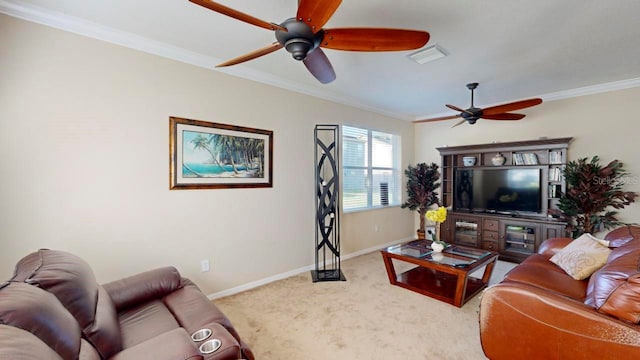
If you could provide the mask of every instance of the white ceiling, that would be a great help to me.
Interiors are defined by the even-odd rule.
[[[426,30],[432,35],[428,45],[437,44],[449,54],[446,58],[422,65],[413,62],[406,56],[413,52],[366,53],[325,50],[337,74],[337,80],[324,86],[309,74],[304,66],[282,50],[243,64],[223,69],[214,69],[214,65],[270,44],[276,40],[272,32],[227,17],[183,0],[0,0],[0,12],[194,64],[244,77],[408,120],[435,115],[455,114],[445,108],[444,103],[467,108],[470,100],[465,83],[480,82],[475,99],[476,106],[492,105],[541,95],[546,101],[575,95],[640,85],[640,1],[634,0],[454,0],[345,0],[325,27],[381,27]],[[297,0],[219,0],[220,3],[270,22],[280,23],[296,14]]]

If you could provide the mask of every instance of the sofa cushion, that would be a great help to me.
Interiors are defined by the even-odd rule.
[[[16,273],[14,280],[22,279],[29,284],[37,286],[54,295],[70,313],[74,316],[82,331],[91,343],[95,346],[102,356],[106,358],[116,353],[122,349],[121,337],[115,307],[106,291],[100,288],[90,267],[84,260],[72,254],[61,251],[42,249],[21,259],[16,266]]]
[[[627,225],[613,230],[606,235],[605,240],[608,240],[610,242],[608,246],[612,248],[620,247],[631,241],[635,239],[640,239],[640,226]]]
[[[122,350],[122,341],[120,327],[117,318],[115,307],[111,299],[102,286],[98,287],[98,302],[96,308],[96,313],[93,322],[82,331],[87,338],[100,354],[105,359],[109,358]]]
[[[0,324],[0,359],[28,359],[51,360],[63,360],[60,356],[37,337],[29,332],[15,327]]]
[[[98,285],[90,266],[83,260],[74,255],[60,251],[42,249],[21,259],[16,266],[16,273],[20,274],[28,271],[30,272],[24,281],[39,287],[55,295],[76,319],[81,328],[90,325],[95,314],[98,294]],[[34,257],[37,262],[37,267],[32,267]]]
[[[152,338],[135,346],[126,349],[121,352],[109,360],[135,360],[139,359],[170,360],[178,359],[185,360],[199,360],[203,358],[191,339],[183,328],[177,328]]]
[[[611,315],[623,320],[635,323],[640,323],[640,241],[633,241],[614,250],[610,257],[610,261],[590,277],[585,304],[594,307],[603,313]]]
[[[22,329],[33,334],[52,349],[63,359],[77,359],[80,348],[81,332],[75,319],[52,294],[33,286],[21,282],[11,283],[0,290],[0,323]],[[4,359],[15,359],[21,357],[0,357]]]
[[[583,301],[585,297],[587,282],[586,280],[576,280],[569,276],[561,269],[553,263],[549,262],[549,256],[538,254],[531,255],[520,264],[507,273],[505,277],[506,280],[514,281],[527,284],[549,291],[551,291],[576,300]]]
[[[550,258],[550,261],[556,264],[572,277],[577,280],[582,280],[587,278],[606,263],[608,257],[611,251],[608,247],[602,244],[600,240],[594,237],[590,234],[583,234]]]
[[[100,360],[102,359],[97,351],[87,340],[83,339],[81,340],[80,353],[78,359],[79,360]]]
[[[161,300],[154,300],[142,305],[130,309],[120,313],[119,319],[122,337],[123,345],[125,349],[136,345],[164,333],[180,327],[174,316]]]

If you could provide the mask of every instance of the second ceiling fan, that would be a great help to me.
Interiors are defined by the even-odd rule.
[[[467,109],[462,109],[453,105],[446,104],[446,107],[461,113],[455,115],[431,118],[413,121],[413,123],[421,123],[448,120],[462,117],[462,120],[452,127],[455,127],[464,123],[475,124],[478,119],[499,120],[520,120],[526,116],[523,114],[512,113],[509,111],[514,111],[538,105],[544,102],[539,98],[535,98],[513,102],[505,104],[484,108],[479,108],[474,106],[474,91],[479,84],[477,83],[470,83],[466,85],[471,92],[471,106]]]
[[[420,48],[426,44],[431,36],[425,31],[378,28],[344,28],[326,29],[322,28],[341,4],[342,0],[300,0],[298,6],[296,17],[288,19],[280,24],[270,23],[209,0],[188,0],[191,2],[214,11],[253,25],[274,31],[277,41],[267,46],[217,65],[219,67],[234,65],[266,55],[284,47],[287,51],[291,53],[294,59],[303,61],[310,73],[323,84],[329,83],[337,78],[331,64],[321,48],[350,51],[366,51],[371,52],[411,50]]]

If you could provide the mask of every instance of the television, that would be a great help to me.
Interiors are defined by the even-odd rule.
[[[463,211],[526,215],[543,215],[542,200],[542,190],[541,186],[542,168],[484,168],[462,169],[456,169],[454,180],[454,210]]]

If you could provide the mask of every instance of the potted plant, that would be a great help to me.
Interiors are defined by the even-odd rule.
[[[592,233],[624,224],[616,218],[618,212],[609,208],[621,209],[635,201],[636,193],[622,190],[623,185],[630,179],[625,171],[621,162],[614,160],[605,166],[600,165],[598,156],[594,156],[590,161],[584,158],[569,162],[563,172],[567,185],[567,191],[561,196],[558,207],[570,222],[568,228],[574,238],[584,233]]]
[[[428,165],[425,163],[419,163],[414,166],[409,165],[405,172],[407,179],[407,199],[400,207],[407,208],[413,211],[417,211],[419,215],[420,223],[419,229],[417,230],[418,238],[425,239],[425,214],[430,206],[438,203],[438,194],[436,191],[439,187],[440,174],[438,170],[439,166],[434,163]]]

